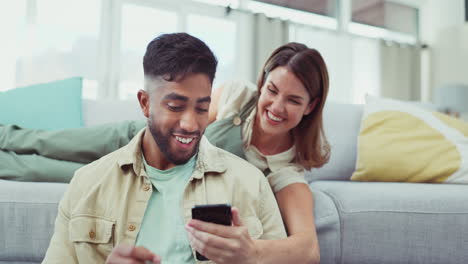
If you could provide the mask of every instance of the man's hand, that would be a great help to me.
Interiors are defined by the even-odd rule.
[[[258,262],[258,251],[254,241],[250,237],[247,227],[242,224],[239,212],[237,208],[232,208],[232,226],[227,226],[210,223],[192,219],[186,226],[188,233],[190,242],[197,251],[211,260],[220,264],[232,264],[236,263],[255,264]]]
[[[106,261],[107,264],[145,264],[146,261],[150,261],[156,264],[160,264],[161,258],[144,247],[136,247],[120,244],[114,248],[111,253],[108,257]]]

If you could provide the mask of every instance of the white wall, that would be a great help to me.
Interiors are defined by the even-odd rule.
[[[464,0],[425,0],[420,7],[420,34],[422,42],[432,45],[436,42],[438,32],[447,28],[464,24]]]
[[[438,32],[435,43],[433,45],[434,49],[433,54],[433,66],[432,64],[433,76],[432,82],[434,90],[445,84],[462,83],[468,85],[468,22],[459,26],[452,26]]]
[[[468,24],[464,21],[465,15],[465,5],[464,0],[426,0],[420,7],[420,34],[422,42],[429,45],[429,50],[423,55],[423,70],[422,74],[423,82],[423,99],[432,99],[435,89],[444,84],[457,82],[468,84],[468,74],[465,72],[468,67]],[[424,63],[430,63],[429,68]]]

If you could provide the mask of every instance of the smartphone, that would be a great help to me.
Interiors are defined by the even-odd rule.
[[[197,205],[192,208],[192,219],[195,219],[203,221],[218,224],[231,226],[231,220],[232,222],[231,207],[229,204],[211,204],[207,205]],[[196,252],[196,259],[200,261],[205,261],[210,260],[198,252]]]

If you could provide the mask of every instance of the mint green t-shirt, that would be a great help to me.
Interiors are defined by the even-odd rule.
[[[153,191],[147,206],[140,231],[136,240],[136,246],[144,246],[162,258],[162,264],[167,263],[195,263],[185,228],[185,223],[183,219],[181,207],[182,198],[185,187],[191,176],[195,167],[196,155],[185,164],[163,171],[150,166],[143,157],[145,169],[153,185]]]

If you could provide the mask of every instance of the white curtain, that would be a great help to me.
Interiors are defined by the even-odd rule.
[[[347,34],[341,34],[337,32],[325,29],[320,29],[302,25],[294,25],[291,36],[291,41],[301,42],[311,48],[318,50],[324,59],[328,70],[330,83],[328,100],[336,101],[346,103],[352,103],[353,95],[352,62],[352,38]]]
[[[421,100],[420,77],[420,60],[421,52],[419,47],[407,45],[403,45],[381,41],[380,50],[381,89],[380,96],[403,100]]]
[[[351,69],[352,87],[353,103],[361,104],[365,104],[365,95],[370,94],[376,96],[380,96],[380,82],[381,78],[380,67],[380,41],[373,39],[362,37],[353,37],[351,41],[352,48]]]
[[[289,41],[289,22],[279,19],[266,17],[264,14],[253,14],[254,18],[253,21],[254,25],[253,36],[253,47],[254,53],[252,62],[254,66],[253,71],[254,71],[253,76],[258,77],[259,73],[269,56],[275,49]]]

